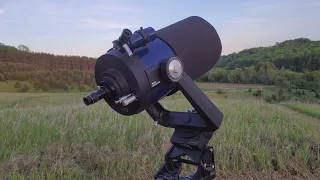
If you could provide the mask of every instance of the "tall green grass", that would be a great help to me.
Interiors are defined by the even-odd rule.
[[[35,98],[25,101],[25,105],[21,107],[7,106],[15,101],[2,101],[2,107],[0,113],[0,173],[3,178],[8,177],[12,179],[23,179],[27,177],[38,179],[151,179],[163,161],[165,152],[170,146],[170,138],[174,129],[165,128],[160,126],[154,127],[151,118],[144,112],[138,115],[130,116],[121,116],[108,107],[103,101],[86,108],[81,102],[82,94],[49,94],[50,97]],[[209,95],[223,112],[225,116],[220,129],[216,131],[210,143],[214,148],[218,175],[220,178],[231,179],[236,174],[265,173],[282,173],[309,179],[316,178],[319,171],[320,163],[319,152],[312,151],[320,145],[320,134],[319,129],[305,122],[301,118],[282,110],[279,106],[267,104],[254,100],[243,101],[226,99],[214,93]],[[179,95],[160,102],[170,110],[183,111],[191,105]],[[22,99],[29,98],[26,93]],[[44,96],[44,94],[39,94],[34,96]],[[51,103],[43,103],[44,100]]]

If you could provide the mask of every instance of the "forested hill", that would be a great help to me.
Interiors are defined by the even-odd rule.
[[[215,67],[196,81],[213,82],[236,83],[251,84],[258,84],[273,85],[284,88],[293,89],[303,89],[312,91],[318,97],[320,97],[320,41],[314,41],[304,38],[298,38],[300,39],[289,40],[281,42],[269,47],[259,47],[248,49],[221,57]]]
[[[85,91],[92,90],[95,86],[93,70],[96,59],[82,56],[65,56],[39,52],[32,52],[26,45],[20,45],[17,47],[7,45],[0,43],[0,91],[11,92],[24,92],[61,91]]]
[[[237,68],[242,68],[249,67],[252,65],[256,66],[260,62],[271,62],[275,65],[277,69],[285,68],[297,72],[301,72],[307,70],[312,71],[320,69],[320,41],[313,41],[309,39],[305,38],[298,38],[300,39],[288,40],[283,42],[277,43],[273,46],[252,48],[243,50],[237,53],[230,54],[225,56],[221,56],[220,60],[218,62],[216,67],[220,67],[225,69],[230,70]]]
[[[0,42],[0,63],[6,62],[9,63],[18,63],[27,64],[38,70],[48,70],[63,69],[72,70],[89,71],[93,70],[95,62],[96,59],[82,56],[69,56],[55,55],[47,53],[33,52],[25,45],[20,45],[16,48],[17,47],[6,45]]]
[[[214,82],[264,84],[271,85],[289,85],[294,88],[309,89],[320,92],[320,41],[315,41],[305,38],[298,38],[300,39],[289,40],[281,42],[269,47],[259,47],[248,49],[221,57],[218,62],[216,67],[211,70],[196,81]],[[16,87],[16,91],[43,91],[47,91],[53,89],[60,89],[66,91],[77,89],[76,90],[86,91],[95,88],[93,69],[95,62],[94,58],[75,56],[61,56],[45,53],[32,52],[29,48],[23,45],[16,47],[0,44],[0,92],[2,87],[9,86]]]

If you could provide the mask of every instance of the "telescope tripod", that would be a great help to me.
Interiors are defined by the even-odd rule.
[[[155,180],[211,180],[215,178],[216,174],[214,162],[214,155],[213,148],[207,145],[207,143],[212,136],[212,133],[206,133],[183,129],[176,129],[171,139],[171,143],[173,144],[166,154],[165,157],[165,161],[157,172],[155,176]],[[179,176],[182,170],[182,163],[184,163],[197,166],[197,170],[194,174],[187,176],[181,177]],[[187,156],[187,158],[183,158],[183,156]]]
[[[216,176],[216,171],[214,161],[214,152],[212,147],[207,145],[209,141],[213,136],[213,132],[205,131],[204,120],[194,111],[190,112],[173,112],[166,110],[157,102],[147,109],[148,114],[158,123],[163,126],[175,128],[175,130],[170,141],[172,145],[165,155],[165,161],[156,173],[154,177],[155,180],[213,180]],[[197,171],[192,175],[185,177],[179,177],[182,170],[182,163],[184,163],[197,166]]]

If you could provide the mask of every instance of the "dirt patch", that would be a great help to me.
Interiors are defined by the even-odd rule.
[[[311,172],[315,174],[318,168],[318,171],[320,171],[319,168],[320,170],[320,158],[319,160],[320,154],[320,145],[315,143],[312,143],[310,147],[310,156],[307,163],[309,168]]]

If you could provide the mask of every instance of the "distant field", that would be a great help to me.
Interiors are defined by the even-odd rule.
[[[68,90],[58,89],[49,89],[46,91],[39,89],[35,89],[33,84],[27,81],[19,81],[20,82],[22,88],[24,85],[27,85],[28,89],[25,93],[68,93],[74,93],[81,92],[77,87],[76,85],[72,85],[74,86]],[[5,81],[0,81],[0,92],[6,93],[7,92],[11,92],[9,93],[16,92],[21,92],[19,91],[21,88],[15,88],[15,83],[18,81],[11,80],[10,81],[3,82]],[[86,86],[84,86],[85,88],[90,89],[90,87]]]
[[[164,154],[170,145],[169,141],[172,134],[172,129],[161,127],[154,127],[151,118],[144,112],[138,115],[127,117],[119,115],[112,110],[102,101],[89,107],[84,106],[81,99],[86,93],[0,93],[0,179],[68,179],[151,179],[163,160]],[[218,94],[214,91],[205,92],[223,112],[225,116],[222,126],[215,134],[210,143],[215,150],[218,179],[317,179],[320,175],[320,134],[318,121],[312,117],[292,111],[280,105],[269,104],[254,98],[242,98],[246,91],[227,92],[227,96]],[[191,105],[179,94],[160,101],[170,110],[183,111]]]
[[[267,86],[255,84],[240,84],[224,83],[196,83],[199,84],[201,86],[215,87],[220,88],[242,88],[246,89],[251,88],[263,88]]]
[[[197,83],[199,87],[203,89],[204,90],[210,91],[210,90],[214,91],[212,90],[225,89],[223,90],[228,91],[243,90],[251,88],[254,89],[260,89],[266,87],[266,86],[255,84],[240,84],[222,83]]]
[[[307,115],[309,115],[313,117],[318,118],[320,119],[320,105],[312,104],[304,104],[300,103],[302,104],[283,104],[284,106],[301,113],[303,113]]]

